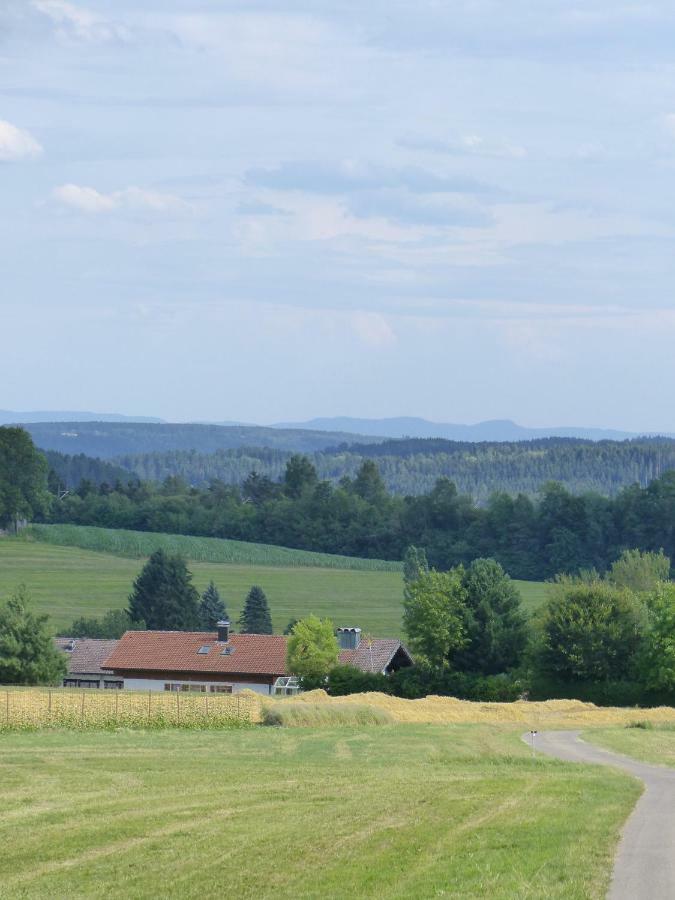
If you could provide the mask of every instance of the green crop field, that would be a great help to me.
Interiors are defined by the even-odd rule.
[[[159,544],[152,544],[153,535],[133,532],[121,532],[147,540],[143,547],[148,554],[159,545],[172,547],[172,539],[188,559],[198,590],[203,590],[211,578],[215,581],[227,603],[230,616],[237,617],[246,594],[253,583],[262,586],[269,598],[275,629],[280,632],[292,617],[299,618],[311,612],[331,618],[338,624],[355,624],[377,636],[401,636],[402,581],[400,572],[372,569],[272,565],[259,562],[197,562],[190,554],[192,543],[206,540],[161,535]],[[78,616],[99,616],[109,609],[124,607],[143,560],[130,550],[127,557],[120,552],[97,552],[72,545],[79,539],[83,544],[93,537],[110,534],[107,530],[68,526],[68,532],[40,528],[35,534],[49,534],[49,542],[27,538],[0,538],[0,597],[6,596],[21,583],[26,585],[37,610],[49,614],[56,628],[65,628]],[[547,584],[533,582],[518,582],[526,609],[533,610],[545,600]],[[243,545],[256,548],[260,554],[281,549],[254,545]],[[71,543],[64,547],[53,542],[60,534]],[[118,546],[133,546],[129,538]],[[356,568],[366,560],[352,560]],[[234,544],[238,543],[212,540],[216,544]]]
[[[101,528],[90,526],[62,525],[32,525],[25,535],[43,542],[134,558],[148,557],[155,549],[161,548],[171,553],[179,553],[188,559],[202,562],[289,567],[301,567],[342,569],[360,571],[401,571],[402,563],[372,559],[363,559],[225,539]]]
[[[574,900],[604,897],[620,828],[641,790],[638,782],[608,769],[565,764],[548,758],[532,758],[516,731],[496,726],[396,726],[334,729],[253,728],[237,731],[82,732],[52,731],[4,735],[0,747],[0,840],[0,898],[217,898],[430,898],[434,897],[547,898]]]

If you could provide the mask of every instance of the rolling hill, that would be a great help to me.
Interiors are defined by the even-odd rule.
[[[178,450],[193,450],[205,453],[244,447],[264,447],[295,452],[312,452],[345,443],[369,442],[370,438],[338,431],[319,431],[269,428],[256,426],[228,426],[197,424],[140,423],[132,422],[65,422],[27,423],[25,427],[39,448],[69,454],[83,453],[89,456],[110,459],[121,455]],[[371,440],[377,442],[380,438],[375,437]]]
[[[37,611],[48,614],[53,625],[61,631],[79,616],[100,616],[109,609],[125,607],[133,582],[141,567],[143,555],[160,545],[185,554],[198,589],[202,592],[212,578],[218,587],[234,621],[240,613],[246,593],[253,584],[259,584],[268,595],[275,631],[281,632],[291,618],[299,618],[312,612],[340,624],[357,625],[376,636],[401,636],[402,586],[400,564],[338,557],[235,542],[88,528],[41,527],[23,538],[0,538],[0,598],[5,598],[20,584],[25,584]],[[537,582],[517,582],[526,608],[531,611],[545,601],[547,586]]]

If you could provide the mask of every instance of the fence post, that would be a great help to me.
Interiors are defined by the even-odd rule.
[[[49,717],[51,720],[52,708],[52,692],[50,689],[48,692],[48,711]]]
[[[181,722],[180,721],[180,691],[177,691],[176,693],[177,719],[177,723]]]
[[[9,720],[10,716],[9,711],[10,699],[9,694],[9,690],[7,690],[6,693],[6,721],[9,726]]]
[[[84,724],[84,716],[85,696],[85,692],[83,689],[82,693],[81,706],[81,712],[82,724]]]
[[[150,721],[151,713],[151,691],[149,688],[148,693],[148,721]]]
[[[241,694],[237,693],[237,719],[239,720],[241,719],[240,706],[240,695]]]
[[[205,715],[208,720],[209,709],[208,702],[208,693],[206,693],[205,696]]]
[[[116,724],[118,721],[118,709],[119,695],[119,691],[116,691],[115,696],[115,718]]]

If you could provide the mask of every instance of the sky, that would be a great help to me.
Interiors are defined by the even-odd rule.
[[[310,0],[1,0],[0,28],[0,409],[84,409],[186,420],[287,421],[334,415],[374,417],[414,415],[455,423],[510,417],[526,425],[573,425],[675,431],[675,407],[668,400],[675,372],[675,6],[670,2],[606,0]]]

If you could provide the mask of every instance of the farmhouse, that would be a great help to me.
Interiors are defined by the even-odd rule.
[[[66,654],[68,661],[68,671],[63,680],[63,687],[94,688],[103,688],[118,689],[123,687],[123,681],[102,665],[115,648],[118,642],[114,640],[82,639],[76,638],[55,638],[55,642],[58,649]]]
[[[248,689],[264,694],[288,692],[293,688],[291,675],[286,668],[287,637],[274,635],[231,634],[229,622],[219,622],[216,633],[163,631],[129,631],[121,638],[105,661],[105,666],[127,689],[227,693]],[[411,656],[399,640],[361,640],[360,628],[338,629],[338,638],[341,646],[340,661],[368,671],[388,673],[413,662]]]

